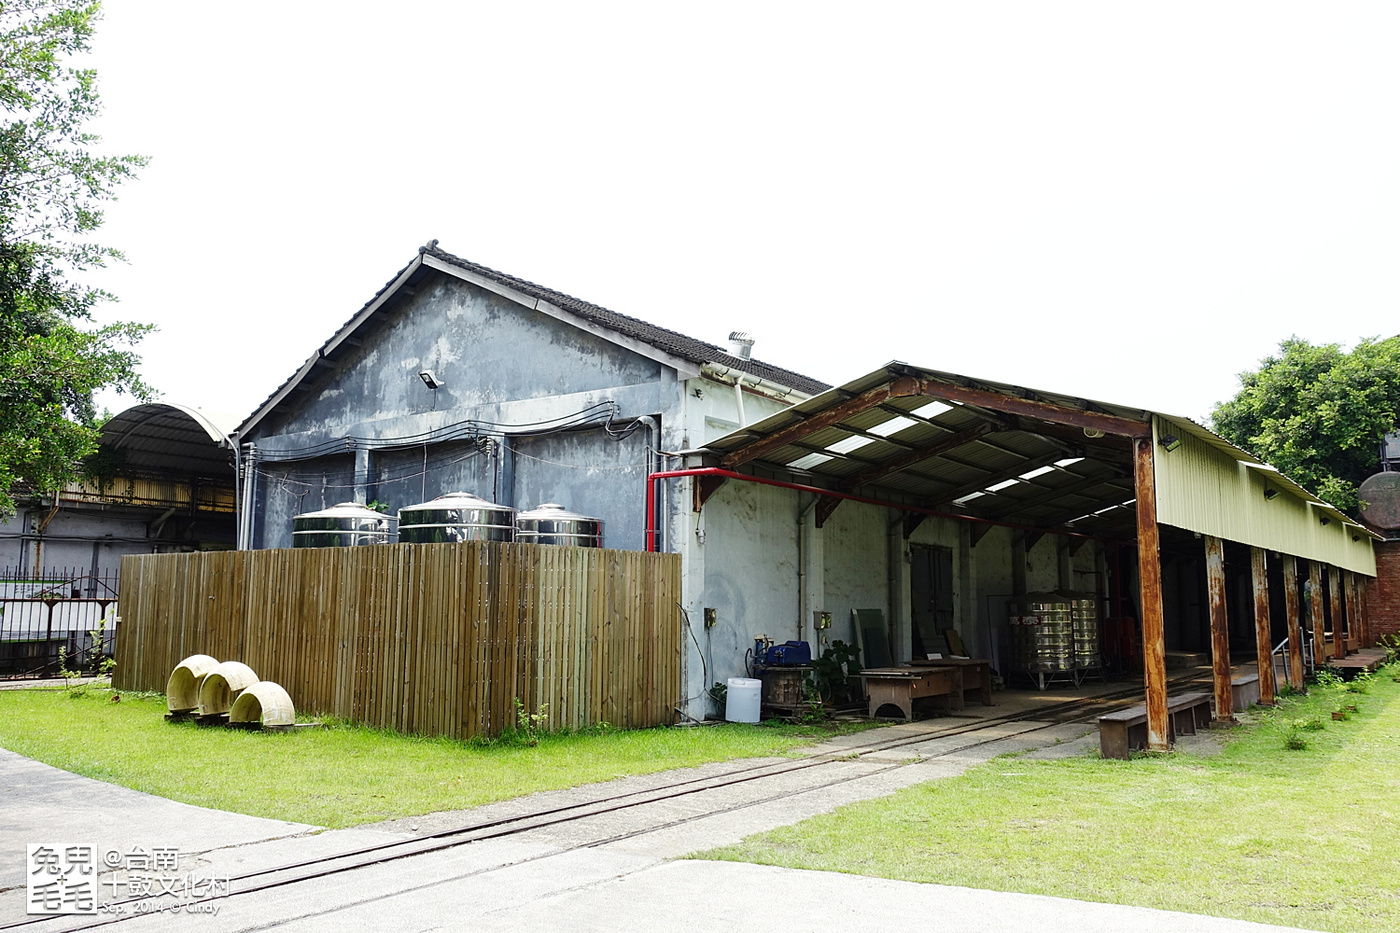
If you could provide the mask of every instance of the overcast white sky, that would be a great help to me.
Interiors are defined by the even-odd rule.
[[[101,239],[128,252],[129,263],[100,277],[123,301],[111,314],[160,326],[143,345],[144,373],[165,399],[245,416],[432,237],[455,254],[721,345],[734,328],[754,334],[756,356],[830,382],[845,382],[892,359],[1203,418],[1285,336],[1344,343],[1398,332],[1400,6],[1393,3],[929,3],[887,4],[167,3],[108,0],[89,64],[99,70],[106,150],[150,154],[153,163],[111,209]]]

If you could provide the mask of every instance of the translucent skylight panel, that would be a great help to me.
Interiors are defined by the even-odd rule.
[[[986,488],[986,492],[996,492],[1013,486],[1019,483],[1019,479],[1013,478],[997,483]]]
[[[1029,480],[1046,474],[1054,471],[1055,466],[1043,466],[1025,473],[1021,474],[1019,478],[1023,480]]]
[[[883,437],[887,437],[919,423],[905,416],[897,416],[869,429],[870,433]]]
[[[825,449],[838,453],[848,453],[876,442],[872,439],[857,435],[852,435],[826,447]]]
[[[986,493],[981,491],[977,491],[964,496],[953,501],[953,503],[959,505],[964,504],[972,500],[986,495]]]
[[[1085,458],[1081,457],[1074,457],[1072,458],[1063,459],[1055,462],[1054,466],[1063,468],[1074,464],[1080,462]]]
[[[819,453],[810,453],[796,460],[790,462],[786,465],[795,469],[808,470],[834,459],[833,457]]]
[[[952,410],[953,406],[942,401],[935,400],[924,405],[917,409],[913,410],[912,414],[925,418],[931,419],[942,413]]]

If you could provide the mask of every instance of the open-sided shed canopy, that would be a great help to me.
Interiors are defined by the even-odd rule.
[[[178,475],[217,479],[226,484],[233,483],[233,453],[228,441],[235,419],[176,404],[166,403],[148,403],[134,406],[115,415],[103,425],[100,442],[120,453],[126,468],[136,473],[164,476]]]
[[[894,362],[708,444],[723,468],[776,477],[921,510],[936,510],[978,522],[1015,525],[1030,533],[1132,538],[1136,532],[1133,438],[1154,437],[1157,515],[1163,524],[1329,563],[1372,576],[1375,571],[1369,531],[1262,462],[1186,418],[1131,407],[989,381]],[[823,506],[827,515],[842,500],[831,497]]]

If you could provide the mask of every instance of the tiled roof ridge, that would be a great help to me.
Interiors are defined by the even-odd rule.
[[[601,325],[636,338],[695,363],[713,362],[728,366],[808,394],[817,394],[831,387],[827,384],[787,369],[755,359],[741,359],[721,347],[678,332],[595,304],[509,274],[501,272],[444,251],[433,242],[420,248],[420,252],[457,266],[577,314]]]
[[[742,359],[715,345],[603,307],[509,274],[500,272],[443,250],[433,240],[418,249],[419,256],[430,255],[442,262],[459,267],[528,295],[548,302],[593,322],[695,363],[717,363],[810,395],[818,394],[830,388],[828,384],[793,371],[755,359]],[[317,357],[364,313],[384,296],[414,263],[410,262],[398,271],[317,349]],[[239,426],[239,432],[262,411],[266,405],[297,378],[294,373],[269,394]]]

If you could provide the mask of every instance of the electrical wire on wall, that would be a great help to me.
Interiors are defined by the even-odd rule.
[[[441,444],[457,440],[478,440],[488,435],[501,434],[541,436],[596,427],[600,427],[617,440],[626,437],[642,425],[639,418],[620,426],[614,423],[619,413],[617,403],[611,400],[595,404],[572,414],[539,422],[509,423],[469,419],[427,432],[393,437],[380,437],[347,434],[335,439],[304,447],[275,449],[258,447],[260,462],[271,462],[315,459],[356,449],[391,450]]]

